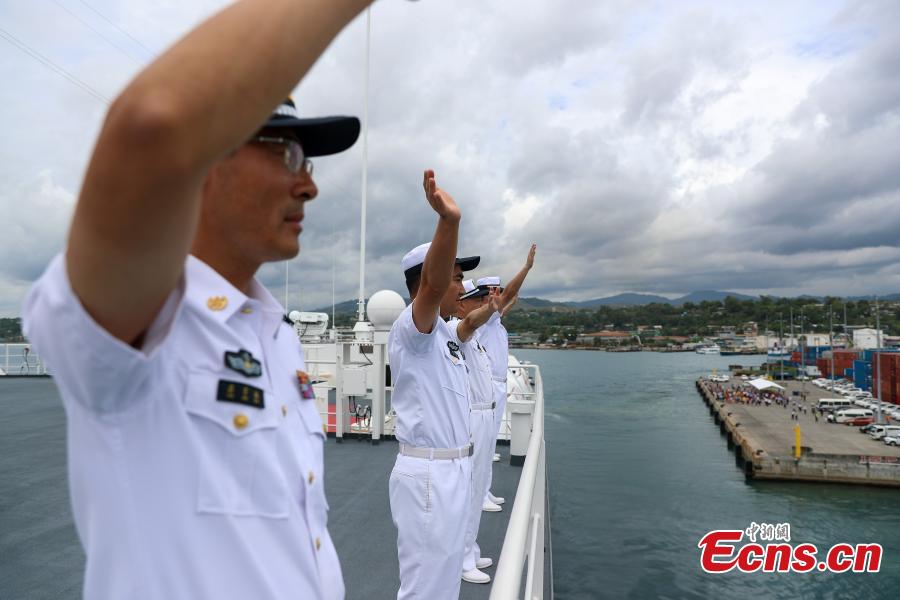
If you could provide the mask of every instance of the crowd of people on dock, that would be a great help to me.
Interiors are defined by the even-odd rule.
[[[719,401],[730,403],[736,403],[748,405],[770,405],[774,404],[787,407],[788,402],[787,398],[780,391],[768,390],[758,390],[751,386],[730,384],[726,385],[711,382],[706,384]]]
[[[778,406],[791,411],[791,420],[798,421],[801,415],[811,414],[817,423],[822,413],[814,406],[810,407],[804,403],[785,396],[783,390],[760,390],[745,384],[724,384],[717,382],[707,381],[706,386],[719,402],[741,404],[751,406]]]

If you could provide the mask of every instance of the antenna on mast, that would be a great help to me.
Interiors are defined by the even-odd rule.
[[[354,333],[357,340],[372,341],[374,332],[372,324],[366,321],[365,308],[365,255],[366,233],[367,189],[368,160],[367,156],[368,146],[367,141],[368,123],[369,87],[370,57],[371,20],[371,7],[366,8],[366,37],[364,83],[364,109],[362,127],[363,147],[361,197],[359,285],[357,322],[354,326]]]
[[[364,81],[364,108],[362,134],[363,138],[362,143],[363,155],[362,168],[360,234],[359,292],[358,297],[358,322],[365,322],[365,256],[366,234],[367,190],[367,173],[368,169],[367,152],[368,146],[367,141],[368,121],[369,85],[370,57],[371,13],[371,7],[367,7],[366,12],[366,39]]]

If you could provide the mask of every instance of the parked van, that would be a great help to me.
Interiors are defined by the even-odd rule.
[[[870,437],[876,440],[880,440],[887,436],[894,437],[900,435],[900,426],[884,425],[876,425],[869,433]]]
[[[853,402],[849,399],[843,398],[824,398],[819,400],[817,406],[819,410],[829,412],[842,408],[849,408],[854,406]]]
[[[859,418],[873,418],[873,411],[868,409],[856,408],[849,408],[847,409],[840,409],[833,413],[828,415],[828,421],[839,423],[849,423],[849,422]]]

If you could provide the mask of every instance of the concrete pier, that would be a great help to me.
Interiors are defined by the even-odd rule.
[[[892,447],[861,433],[858,427],[827,422],[823,415],[816,420],[811,409],[822,397],[840,397],[809,383],[795,382],[779,383],[787,388],[786,395],[790,401],[797,401],[801,407],[806,407],[806,413],[800,412],[796,421],[791,419],[791,409],[776,405],[750,405],[717,400],[706,379],[699,379],[696,384],[700,395],[709,407],[714,420],[727,439],[729,448],[734,448],[737,463],[748,477],[759,479],[828,482],[900,487],[900,447]],[[795,458],[795,425],[801,427],[801,457]],[[743,383],[740,379],[732,378],[728,382],[719,384],[726,387]],[[792,393],[802,389],[807,394],[805,399]]]

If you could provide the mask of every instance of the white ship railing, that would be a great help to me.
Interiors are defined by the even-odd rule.
[[[370,436],[374,441],[394,434],[395,420],[389,401],[394,387],[385,385],[385,367],[387,360],[386,331],[380,340],[377,331],[373,342],[361,342],[350,336],[338,334],[336,340],[304,344],[305,362],[310,375],[317,383],[313,386],[317,393],[318,411],[327,431],[333,431],[336,438],[341,439],[347,434],[358,436]],[[356,372],[360,369],[367,371],[364,391],[356,386],[352,392],[347,383],[348,370]],[[516,363],[509,366],[508,378],[512,380],[523,377],[534,370],[534,365],[520,365]],[[508,409],[501,417],[501,424],[498,440],[511,440],[511,421]],[[534,391],[524,391],[520,385],[509,396],[510,400],[532,399]],[[356,406],[371,408],[371,417],[351,424],[352,418],[360,416],[352,409]]]
[[[510,600],[522,598],[529,600],[540,600],[544,598],[544,582],[545,552],[544,533],[547,519],[545,446],[544,439],[544,394],[540,371],[537,365],[524,364],[518,367],[526,369],[532,373],[534,390],[532,399],[522,400],[511,397],[509,401],[512,424],[511,453],[516,455],[516,446],[525,445],[520,438],[528,436],[527,448],[522,471],[490,595],[490,600]],[[530,424],[523,419],[530,411]],[[524,578],[524,594],[520,593]]]
[[[13,376],[26,375],[39,376],[48,374],[46,367],[40,358],[33,350],[29,343],[5,343],[0,345],[0,376],[7,375]]]

